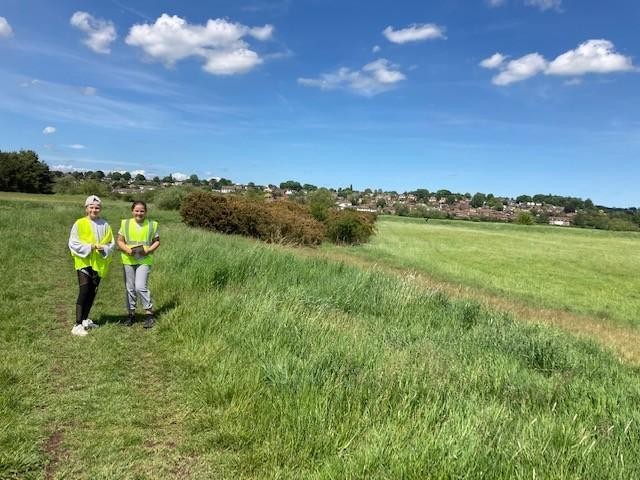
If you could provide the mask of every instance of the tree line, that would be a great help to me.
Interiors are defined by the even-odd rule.
[[[172,185],[179,182],[171,175],[148,179],[142,173],[91,171],[76,171],[68,173],[50,170],[47,164],[39,160],[37,153],[30,149],[11,152],[0,151],[0,191],[35,193],[101,194],[106,196],[113,190],[135,185]],[[546,223],[545,213],[536,211],[538,205],[551,205],[563,208],[565,213],[575,213],[572,222],[577,227],[616,230],[640,230],[640,211],[635,208],[612,208],[596,205],[589,199],[549,194],[521,195],[513,199],[497,196],[490,193],[457,193],[444,189],[433,191],[421,188],[407,193],[415,196],[417,203],[426,203],[433,197],[450,205],[466,199],[473,208],[486,207],[501,210],[511,201],[521,204],[532,204],[533,219],[538,223]],[[398,192],[366,189],[360,193],[351,186],[335,189],[320,188],[314,185],[293,180],[287,180],[279,184],[280,190],[293,192],[291,199],[304,203],[309,203],[318,216],[322,217],[328,206],[333,204],[334,196],[345,199],[356,205],[361,197],[389,195],[397,198]],[[190,186],[217,190],[234,184],[231,180],[223,178],[201,179],[193,173],[180,183]],[[166,204],[177,207],[186,193],[172,191],[166,193]],[[263,187],[250,182],[244,192],[246,196],[260,197]],[[401,215],[409,215],[408,207],[402,203],[396,203],[396,212]],[[386,205],[385,198],[378,198],[375,205],[383,209]]]

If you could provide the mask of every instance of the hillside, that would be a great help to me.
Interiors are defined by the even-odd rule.
[[[525,324],[472,302],[453,299],[392,275],[321,258],[322,251],[308,250],[306,256],[246,239],[193,230],[179,224],[176,213],[150,212],[161,224],[162,245],[151,280],[159,315],[155,330],[121,327],[124,293],[118,260],[100,290],[92,318],[103,326],[84,339],[69,335],[76,292],[75,279],[66,244],[70,224],[82,213],[78,198],[4,195],[0,196],[1,259],[0,348],[5,358],[0,371],[0,478],[439,478],[462,477],[511,478],[633,478],[639,471],[640,382],[637,368],[619,362],[596,344],[547,327]],[[103,214],[113,225],[127,213],[128,204],[107,202]]]

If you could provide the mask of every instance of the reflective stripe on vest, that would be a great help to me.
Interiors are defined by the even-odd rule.
[[[90,254],[86,257],[81,257],[72,253],[74,261],[74,266],[76,270],[83,268],[90,267],[97,272],[100,277],[104,277],[108,270],[111,260],[110,256],[105,258],[99,251],[92,250]],[[112,232],[109,227],[106,234],[102,239],[96,239],[96,237],[91,222],[86,216],[76,221],[78,236],[81,243],[94,245],[95,244],[106,245],[112,242],[113,238]]]
[[[143,245],[147,247],[152,244],[156,234],[158,224],[156,221],[152,221],[145,219],[142,225],[139,229],[130,227],[132,223],[136,220],[131,218],[126,220],[122,220],[120,230],[123,234],[125,242],[128,246]],[[153,255],[152,253],[138,259],[121,251],[121,259],[123,264],[128,265],[137,265],[142,264],[149,265],[153,265]]]

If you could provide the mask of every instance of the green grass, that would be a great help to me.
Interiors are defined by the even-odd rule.
[[[369,244],[339,251],[347,254],[392,266],[396,266],[423,272],[436,279],[473,288],[479,291],[523,301],[532,306],[565,310],[627,325],[640,326],[640,255],[634,252],[640,251],[640,234],[631,232],[614,232],[569,228],[455,221],[420,220],[397,217],[381,217],[377,223],[378,233]],[[327,246],[327,250],[336,251],[335,247]]]
[[[594,344],[545,327],[524,325],[468,302],[457,302],[388,276],[313,257],[302,259],[276,246],[185,228],[173,212],[153,216],[161,221],[162,244],[150,282],[160,314],[157,327],[147,332],[138,325],[128,329],[116,323],[123,313],[124,294],[118,261],[100,289],[92,317],[104,325],[85,339],[69,335],[77,286],[66,247],[67,231],[80,212],[73,202],[50,202],[47,197],[0,197],[0,254],[3,261],[0,312],[0,478],[298,478],[303,479],[390,478],[639,478],[640,370],[620,363]],[[113,224],[128,211],[125,204],[106,201],[104,215]]]

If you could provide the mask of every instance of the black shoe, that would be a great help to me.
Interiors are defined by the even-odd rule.
[[[128,327],[132,326],[135,322],[135,315],[130,315],[126,318],[128,319],[125,321],[124,325]]]
[[[155,323],[155,319],[153,315],[146,315],[146,316],[143,327],[146,329],[151,328],[153,327]]]

